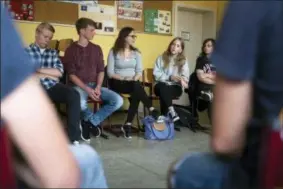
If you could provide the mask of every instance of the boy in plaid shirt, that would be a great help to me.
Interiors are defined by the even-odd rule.
[[[77,91],[76,92],[73,88],[60,83],[59,78],[63,76],[64,70],[63,66],[59,58],[56,50],[48,48],[48,44],[53,37],[55,30],[51,24],[47,23],[42,23],[37,26],[35,34],[35,42],[29,45],[29,46],[26,50],[38,68],[36,74],[40,80],[41,83],[51,100],[55,103],[65,103],[67,106],[67,115],[68,132],[69,138],[73,144],[78,144],[81,139],[86,140],[81,136],[80,125],[80,97]]]

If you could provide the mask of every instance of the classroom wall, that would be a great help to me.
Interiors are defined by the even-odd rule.
[[[142,53],[143,61],[144,68],[148,68],[153,67],[156,57],[164,51],[169,43],[173,37],[171,36],[167,36],[157,35],[138,33],[137,35],[138,37],[135,45],[139,48]],[[26,45],[34,41],[34,32],[36,27],[38,23],[33,23],[20,21],[16,21],[16,24],[25,44]],[[181,3],[191,5],[198,7],[202,7],[215,9],[217,12],[217,20],[219,24],[220,22],[224,5],[223,1],[180,1]],[[56,32],[53,39],[74,38],[72,39],[77,40],[77,36],[75,28],[72,26],[55,25]],[[94,37],[93,42],[101,45],[106,61],[108,53],[114,42],[117,36],[106,36],[98,35]],[[177,3],[178,1],[173,2]]]

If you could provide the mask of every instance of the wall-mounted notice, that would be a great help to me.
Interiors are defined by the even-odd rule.
[[[96,33],[98,34],[111,35],[115,34],[117,26],[117,21],[116,10],[114,6],[102,5],[98,4],[94,4],[92,5],[80,5],[79,8],[79,16],[80,18],[83,17],[89,18],[95,21],[96,23]]]
[[[145,32],[154,33],[171,34],[171,13],[170,11],[166,11],[151,9],[148,9],[144,10],[145,29]]]
[[[135,1],[123,0],[119,0],[121,1],[117,1],[118,13],[118,18],[122,19],[131,20],[141,21],[142,20],[143,6],[143,1],[139,0]]]
[[[170,11],[166,11],[158,10],[158,21],[159,19],[158,26],[158,33],[169,34],[171,33],[171,13]]]
[[[157,33],[158,31],[158,10],[154,9],[148,9],[144,10],[144,21],[145,27],[144,25],[145,31],[146,32],[153,33]]]
[[[6,4],[8,8],[11,13],[12,18],[18,20],[26,20],[30,21],[34,20],[34,4],[33,0],[6,0],[6,1],[2,3],[4,3]]]
[[[98,4],[98,0],[91,0],[87,1],[81,0],[61,0],[61,2],[72,3],[83,5],[86,5],[93,6]]]

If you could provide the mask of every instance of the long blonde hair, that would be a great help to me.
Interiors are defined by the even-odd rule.
[[[164,67],[167,68],[169,66],[170,60],[170,56],[172,56],[171,50],[171,46],[175,41],[179,40],[181,44],[182,52],[177,55],[174,60],[174,66],[178,66],[178,70],[180,74],[182,68],[186,61],[186,58],[184,54],[184,47],[185,47],[183,39],[181,37],[177,37],[172,40],[167,48],[167,50],[162,54],[162,58],[164,63]]]

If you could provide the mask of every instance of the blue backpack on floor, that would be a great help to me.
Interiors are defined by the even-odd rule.
[[[159,119],[158,123],[152,116],[146,116],[142,121],[144,125],[145,129],[145,134],[144,136],[146,140],[171,140],[173,139],[175,134],[174,125],[173,121],[167,116],[168,117],[164,117],[160,118]]]

